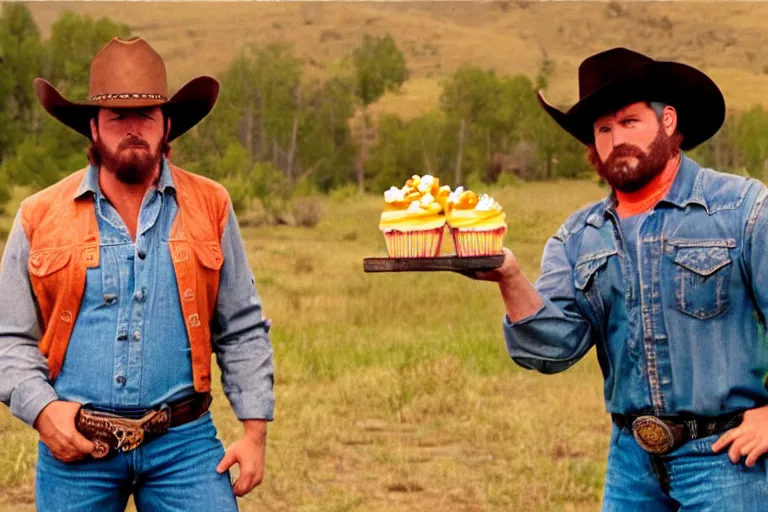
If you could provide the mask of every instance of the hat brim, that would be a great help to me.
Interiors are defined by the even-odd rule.
[[[219,82],[211,76],[200,76],[190,81],[182,87],[169,100],[116,99],[93,102],[73,102],[68,100],[49,82],[41,78],[36,78],[33,82],[35,91],[42,106],[51,116],[91,140],[90,120],[98,113],[99,108],[122,109],[134,109],[160,106],[171,120],[171,128],[167,141],[172,141],[196,125],[209,114],[215,105],[219,91]]]
[[[601,116],[638,101],[658,101],[672,106],[677,110],[678,128],[683,137],[680,149],[687,150],[692,149],[715,135],[725,121],[726,109],[723,94],[714,82],[704,73],[688,65],[673,62],[656,61],[634,68],[604,85],[588,96],[583,98],[565,113],[547,102],[540,90],[536,93],[541,107],[563,128],[585,145],[594,143],[594,122]]]

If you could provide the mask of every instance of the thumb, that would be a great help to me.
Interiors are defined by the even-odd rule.
[[[95,444],[91,441],[78,432],[75,432],[73,439],[73,443],[77,449],[79,451],[86,454],[91,454],[95,448]]]
[[[226,452],[224,456],[218,464],[216,469],[218,473],[222,473],[230,468],[233,464],[237,462],[237,458],[234,452],[231,449]]]

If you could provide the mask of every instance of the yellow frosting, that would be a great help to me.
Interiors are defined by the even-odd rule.
[[[506,226],[506,216],[504,212],[500,210],[491,210],[487,211],[471,210],[453,208],[449,212],[446,217],[449,226],[455,228],[478,229],[488,230],[495,229]]]
[[[453,228],[487,230],[492,230],[506,226],[506,216],[500,204],[491,197],[484,194],[479,197],[473,192],[459,187],[448,197],[446,218],[449,226]]]
[[[442,213],[442,207],[437,202],[432,202],[426,205],[420,205],[412,206],[407,209],[391,210],[385,210],[381,215],[379,227],[381,231],[393,230],[404,231],[436,229],[444,226],[446,221],[445,217]]]

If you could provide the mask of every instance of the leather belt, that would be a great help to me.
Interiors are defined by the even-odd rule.
[[[693,440],[724,432],[738,426],[743,418],[743,412],[739,412],[716,417],[686,416],[673,416],[659,417],[651,415],[627,414],[611,414],[613,422],[619,427],[630,431],[640,446],[647,452],[652,454],[661,455],[668,453],[687,442]]]
[[[200,417],[208,410],[212,400],[211,393],[202,393],[185,400],[169,404],[163,404],[155,409],[129,412],[125,411],[108,411],[96,408],[88,404],[81,406],[75,420],[77,430],[94,443],[95,447],[91,455],[99,460],[116,451],[130,451],[144,443],[165,433],[170,428],[188,423]]]

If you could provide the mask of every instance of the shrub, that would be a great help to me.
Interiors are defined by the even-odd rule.
[[[322,217],[322,204],[317,198],[299,198],[294,202],[293,214],[297,225],[304,227],[311,228],[315,227],[320,221]]]

